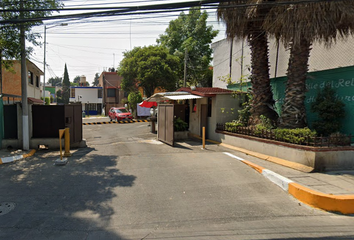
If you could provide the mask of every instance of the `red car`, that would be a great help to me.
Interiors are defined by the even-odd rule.
[[[109,115],[110,121],[115,120],[117,121],[122,120],[131,120],[133,119],[132,115],[126,108],[122,107],[112,107],[109,111]]]

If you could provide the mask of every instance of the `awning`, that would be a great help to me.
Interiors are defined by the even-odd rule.
[[[139,104],[140,107],[150,108],[155,106],[156,108],[157,104],[156,102],[150,102],[144,101],[140,103]]]
[[[31,104],[44,104],[44,101],[43,100],[30,97],[28,97],[28,103]]]
[[[169,100],[184,100],[193,99],[204,98],[202,97],[197,95],[191,94],[187,92],[165,92],[163,93],[156,93],[144,101],[149,102],[159,102]]]
[[[168,96],[164,96],[167,98],[171,100],[183,100],[194,99],[198,99],[203,98],[203,97],[191,94],[186,94],[188,95],[182,95]]]

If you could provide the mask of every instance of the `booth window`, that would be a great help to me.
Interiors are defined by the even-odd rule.
[[[208,100],[208,117],[211,117],[212,107],[212,98],[209,97]]]
[[[192,112],[196,112],[197,110],[197,108],[196,99],[193,99],[192,102]]]
[[[34,83],[33,78],[33,73],[30,71],[28,71],[28,80],[31,85],[33,85],[33,81]]]
[[[39,87],[40,83],[40,81],[39,76],[36,76],[36,87]]]

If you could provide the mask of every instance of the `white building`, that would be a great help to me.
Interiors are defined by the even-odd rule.
[[[250,48],[246,40],[232,41],[225,39],[212,44],[213,54],[213,87],[226,88],[228,84],[222,80],[231,76],[232,83],[239,83],[241,78],[246,79],[250,76],[251,66],[251,53]],[[352,36],[346,40],[342,40],[338,39],[331,47],[327,47],[323,44],[316,42],[312,45],[312,49],[310,53],[309,64],[309,72],[331,69],[335,69],[341,67],[354,66],[354,60],[353,54],[354,46],[354,38]],[[286,76],[290,51],[289,49],[285,49],[283,43],[278,44],[274,39],[269,39],[269,52],[270,78],[281,77]]]
[[[70,97],[69,102],[72,103],[81,103],[82,105],[82,110],[88,115],[95,115],[102,114],[103,101],[102,100],[102,87],[90,87],[78,86],[76,87],[70,87]]]

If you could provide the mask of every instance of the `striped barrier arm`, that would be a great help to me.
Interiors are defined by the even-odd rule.
[[[20,155],[12,156],[8,157],[0,158],[0,164],[10,163],[15,161],[23,159],[28,157],[33,156],[36,151],[36,150],[32,149],[29,153]]]
[[[102,122],[98,122],[84,123],[81,125],[98,125],[113,124],[119,124],[128,123],[143,122],[149,122],[149,120],[130,120],[128,121],[118,121]]]

